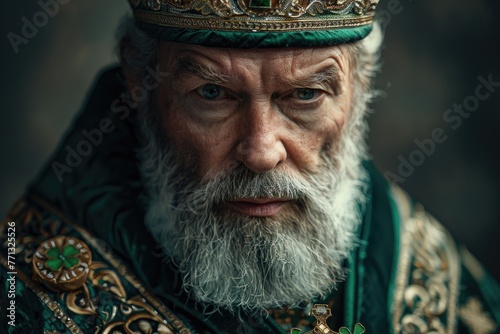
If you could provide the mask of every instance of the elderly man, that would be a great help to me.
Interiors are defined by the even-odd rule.
[[[467,250],[456,244],[436,220],[398,188],[388,185],[369,161],[365,143],[367,107],[382,37],[373,19],[376,2],[364,1],[296,1],[248,0],[148,1],[132,0],[134,19],[125,20],[120,31],[121,68],[103,73],[84,110],[54,156],[1,225],[2,308],[4,332],[17,333],[336,333],[494,333],[500,320],[500,293],[497,285]]]

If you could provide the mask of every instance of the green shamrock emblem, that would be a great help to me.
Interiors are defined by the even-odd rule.
[[[351,332],[348,328],[344,327],[340,328],[339,330],[339,334],[361,334],[365,333],[365,327],[362,325],[358,323],[356,323],[354,328],[354,332]]]
[[[53,247],[49,249],[46,253],[47,261],[45,261],[45,266],[49,268],[53,271],[58,271],[62,268],[63,264],[65,268],[70,269],[77,265],[81,261],[74,256],[79,255],[79,250],[72,245],[67,245],[62,249],[62,253],[58,247]]]

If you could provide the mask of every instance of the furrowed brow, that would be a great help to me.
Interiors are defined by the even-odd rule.
[[[176,64],[174,72],[176,77],[184,77],[188,76],[193,75],[197,76],[203,79],[216,84],[222,84],[226,82],[228,78],[227,76],[223,74],[201,64],[191,57],[187,56],[179,59]]]
[[[340,72],[338,68],[334,66],[328,66],[313,74],[307,77],[295,80],[296,79],[288,80],[287,79],[287,83],[295,87],[308,87],[310,86],[326,84],[335,89],[339,87],[341,80],[341,76]]]

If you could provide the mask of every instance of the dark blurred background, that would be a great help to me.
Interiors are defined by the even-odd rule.
[[[379,11],[386,33],[382,71],[377,80],[377,88],[384,92],[373,105],[375,112],[370,118],[371,128],[369,143],[373,157],[381,172],[392,177],[431,212],[500,279],[500,230],[500,162],[499,156],[500,86],[457,126],[457,122],[446,122],[443,115],[454,105],[472,101],[480,76],[500,83],[499,43],[500,20],[496,19],[500,5],[498,1],[487,0],[463,1],[442,0],[438,2],[429,0],[381,0]],[[42,9],[38,1],[4,1],[0,22],[3,38],[0,44],[2,73],[1,88],[3,104],[0,125],[0,215],[4,216],[15,199],[21,195],[25,186],[33,177],[55,148],[61,136],[84,101],[95,75],[100,68],[115,62],[115,28],[128,9],[126,0],[101,0],[66,1],[33,36],[19,44],[17,54],[9,38],[15,34],[22,37],[23,16],[33,23],[33,16]],[[445,133],[446,141],[436,144],[432,154],[414,153],[421,150],[415,141],[428,141],[437,127]],[[399,172],[401,161],[411,159],[419,164],[411,171]]]

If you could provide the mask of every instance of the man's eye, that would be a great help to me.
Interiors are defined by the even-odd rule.
[[[311,100],[318,96],[318,91],[315,89],[306,88],[302,88],[300,89],[296,89],[293,94],[293,97],[297,98],[301,100]]]
[[[197,93],[202,97],[209,100],[214,100],[221,99],[225,97],[226,97],[226,93],[223,88],[218,85],[214,84],[206,84],[201,86],[196,89]]]

